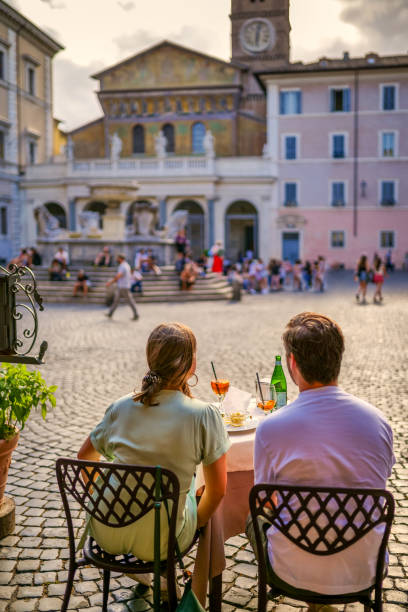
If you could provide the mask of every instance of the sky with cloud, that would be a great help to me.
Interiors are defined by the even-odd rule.
[[[101,111],[95,93],[97,81],[89,78],[91,74],[116,63],[163,39],[169,39],[209,54],[228,60],[230,55],[230,0],[94,0],[8,0],[14,7],[65,46],[65,50],[59,53],[54,60],[54,115],[64,121],[64,129],[72,129],[101,115]],[[322,56],[337,57],[347,50],[353,55],[363,55],[373,50],[381,54],[408,53],[408,0],[291,0],[291,61],[311,61]]]

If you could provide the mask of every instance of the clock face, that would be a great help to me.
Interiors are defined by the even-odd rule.
[[[261,52],[274,45],[275,41],[275,31],[272,24],[266,20],[260,19],[253,19],[244,23],[241,32],[241,41],[242,45],[247,51],[255,53]]]

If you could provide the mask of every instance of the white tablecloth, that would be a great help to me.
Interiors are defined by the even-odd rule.
[[[229,436],[231,441],[231,446],[227,454],[227,472],[233,472],[253,470],[254,464],[254,445],[256,429],[246,432],[232,431]],[[258,419],[258,425],[264,418],[268,417],[255,407],[254,401],[250,407],[250,413],[253,417]],[[202,466],[200,465],[197,471],[196,487],[199,488],[204,484]]]

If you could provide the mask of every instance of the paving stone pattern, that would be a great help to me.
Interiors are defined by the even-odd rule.
[[[111,402],[139,385],[145,370],[145,345],[150,330],[161,321],[180,320],[192,327],[198,338],[198,384],[195,394],[202,399],[210,398],[210,359],[228,374],[233,385],[252,391],[255,371],[271,372],[274,354],[282,352],[281,333],[290,316],[305,310],[314,310],[333,316],[344,329],[347,345],[341,381],[344,388],[377,405],[391,421],[395,434],[396,463],[390,485],[397,503],[397,513],[390,543],[390,567],[384,590],[385,612],[394,612],[408,607],[408,453],[407,449],[408,377],[406,373],[408,359],[407,274],[388,280],[384,304],[361,306],[353,302],[354,289],[351,283],[336,277],[331,280],[329,291],[324,294],[281,294],[245,297],[242,303],[154,304],[140,306],[140,321],[130,321],[131,311],[123,305],[112,320],[104,318],[102,309],[92,306],[48,306],[40,318],[40,336],[50,341],[46,364],[40,368],[48,383],[58,385],[58,406],[44,424],[37,414],[27,425],[13,457],[6,494],[13,496],[17,505],[16,532],[0,542],[0,611],[59,610],[65,586],[68,554],[64,515],[57,487],[54,464],[59,456],[74,457],[84,438],[101,417]],[[227,568],[223,576],[223,610],[257,609],[256,566],[253,555],[245,536],[237,536],[227,542]],[[84,567],[77,576],[70,604],[70,610],[86,609],[90,612],[100,610],[102,582],[98,570]],[[110,612],[130,611],[137,612],[151,609],[151,597],[138,598],[133,589],[134,581],[122,575],[115,575],[111,581]],[[269,604],[270,608],[282,612],[302,608],[302,604],[285,600]],[[76,513],[75,525],[80,531],[84,518]],[[289,382],[289,399],[296,397],[296,389]],[[358,605],[349,605],[346,610],[357,609]]]

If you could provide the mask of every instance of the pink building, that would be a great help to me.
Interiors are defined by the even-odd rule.
[[[408,56],[380,57],[372,52],[363,58],[350,58],[346,52],[341,60],[322,59],[312,64],[289,64],[258,75],[267,93],[268,155],[276,167],[277,186],[275,194],[277,217],[271,231],[275,233],[276,255],[286,258],[315,259],[318,254],[325,255],[330,263],[340,263],[352,268],[360,254],[365,252],[371,259],[375,251],[383,257],[390,248],[396,265],[401,266],[408,252]]]

